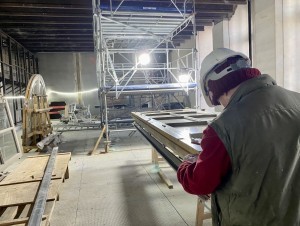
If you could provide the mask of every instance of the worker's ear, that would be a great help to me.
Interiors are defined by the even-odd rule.
[[[209,97],[212,102],[213,99],[213,95],[212,91],[209,91]]]

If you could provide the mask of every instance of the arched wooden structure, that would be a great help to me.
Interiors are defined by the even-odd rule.
[[[22,126],[23,130],[22,141],[23,151],[28,152],[32,149],[37,148],[36,145],[37,143],[51,133],[53,128],[52,128],[49,115],[49,110],[52,108],[49,108],[47,100],[46,89],[44,81],[41,75],[35,73],[30,79],[26,91],[25,95],[25,99],[23,109],[23,124]]]

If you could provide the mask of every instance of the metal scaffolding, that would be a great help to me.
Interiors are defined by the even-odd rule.
[[[170,0],[167,5],[159,5],[151,7],[144,7],[142,1],[116,0],[105,1],[99,0],[93,0],[94,36],[95,49],[97,56],[96,70],[99,89],[100,110],[101,122],[106,124],[108,129],[108,110],[107,95],[114,93],[115,99],[119,99],[122,95],[126,95],[126,88],[130,85],[136,85],[155,84],[161,87],[160,91],[163,91],[163,87],[171,83],[176,83],[180,85],[179,89],[173,92],[182,91],[187,95],[190,89],[188,85],[181,83],[178,79],[178,75],[185,74],[189,76],[188,83],[195,84],[197,71],[195,44],[191,49],[184,49],[179,47],[179,42],[175,40],[177,35],[184,33],[188,39],[194,36],[194,41],[196,34],[195,13],[195,2],[187,0],[176,1]],[[140,58],[140,54],[147,54],[151,57],[151,62],[144,66]],[[146,94],[150,90],[139,90],[139,95]],[[149,96],[153,99],[156,95],[150,92]],[[106,130],[107,140],[109,131]]]
[[[1,93],[5,96],[17,96],[24,95],[29,80],[32,74],[38,73],[38,62],[37,58],[20,44],[9,36],[4,33],[0,31],[0,87]],[[23,99],[13,99],[12,102],[12,106],[13,120],[16,125],[19,121],[17,116],[21,116],[21,110],[23,106]]]

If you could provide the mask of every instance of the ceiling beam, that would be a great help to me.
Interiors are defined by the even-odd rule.
[[[70,42],[75,41],[93,41],[93,37],[89,38],[77,37],[43,37],[45,38],[37,37],[31,37],[29,40],[38,40],[42,41],[57,40],[65,40]],[[27,37],[23,37],[21,38],[16,38],[16,40],[21,42],[26,41],[29,39]]]
[[[75,32],[65,31],[49,31],[45,30],[47,31],[35,31],[31,32],[25,31],[17,31],[9,32],[10,35],[15,37],[27,35],[32,36],[67,36],[65,35],[76,36],[80,35],[83,36],[93,36],[93,32],[91,31],[85,32],[87,31],[79,31]]]
[[[18,26],[22,27],[22,24],[31,24],[48,25],[58,24],[61,25],[88,25],[92,26],[92,22],[86,21],[43,21],[33,20],[35,21],[27,20],[18,20],[20,21],[14,20],[1,20],[1,28],[3,24],[14,24]]]
[[[93,51],[94,47],[93,32],[93,17],[92,0],[6,0],[0,0],[0,26],[2,30],[32,51],[37,52],[43,51],[48,52],[60,52]],[[113,7],[117,7],[122,2],[121,8],[128,9],[132,7],[141,8],[153,5],[153,9],[146,12],[142,11],[117,11],[113,18],[117,19],[131,26],[142,27],[147,31],[151,28],[155,34],[160,35],[166,30],[164,25],[171,26],[176,26],[176,22],[181,23],[182,18],[178,12],[162,12],[166,7],[175,7],[170,0],[112,0]],[[205,26],[209,26],[233,15],[237,4],[246,4],[248,0],[195,0],[196,19],[196,31],[203,31]],[[128,45],[134,46],[142,44],[139,40],[132,37],[122,37],[122,34],[130,36],[130,34],[125,33],[116,26],[107,25],[112,31],[104,34],[117,36],[121,37],[122,41],[117,43],[124,48],[127,40],[132,40]],[[179,34],[172,39],[173,43],[177,46],[185,40],[191,38],[193,34],[193,27],[191,23]],[[183,4],[187,0],[176,0],[176,6],[182,10]],[[101,0],[104,8],[110,5],[110,0]],[[143,42],[148,45],[152,44],[146,37]],[[109,6],[108,11],[102,11],[103,15],[110,15]],[[190,9],[193,7],[190,0],[186,7]],[[151,20],[147,19],[151,16]],[[133,33],[135,31],[128,31]]]
[[[49,28],[51,27],[47,27],[41,28],[43,27],[38,28],[35,26],[33,27],[22,27],[18,28],[14,27],[9,27],[5,28],[5,31],[8,32],[16,32],[20,31],[23,32],[29,31],[27,32],[44,31],[51,32],[56,31],[60,31],[60,32],[64,31],[68,32],[69,31],[88,31],[93,31],[93,29],[91,28],[71,28],[57,27]]]
[[[50,13],[46,12],[31,12],[33,13],[27,12],[6,12],[0,11],[0,16],[13,17],[30,17],[49,18],[55,17],[62,18],[73,18],[71,17],[80,18],[91,18],[93,17],[92,13],[89,12],[85,13],[66,13],[68,14],[61,12],[54,12]]]
[[[56,9],[71,10],[76,9],[92,11],[92,1],[85,1],[90,3],[89,5],[65,4],[64,5],[62,1],[61,2],[60,4],[55,4],[43,3],[45,4],[37,3],[25,3],[27,2],[19,3],[15,3],[17,2],[11,3],[5,3],[1,2],[0,7],[1,7],[0,9],[4,10],[6,8],[20,8],[25,9],[23,8],[36,9]]]
[[[84,27],[80,24],[42,24],[36,23],[38,24],[18,24],[18,26],[15,26],[17,25],[10,23],[6,23],[8,24],[1,24],[1,28],[1,29],[12,28],[19,28],[21,29],[26,28],[45,29],[57,29],[55,28],[64,29],[84,29],[89,28],[87,29],[92,29],[93,27],[92,23],[88,24],[87,23]],[[0,22],[1,23],[1,20]]]
[[[52,52],[94,52],[94,49],[80,48],[49,48],[51,49],[45,48],[39,48],[37,49],[31,49],[31,52],[35,53]]]
[[[41,40],[43,41],[39,40],[25,40],[21,42],[25,45],[33,45],[41,43],[50,44],[56,45],[57,44],[63,44],[70,43],[70,41],[64,40]],[[77,44],[88,44],[93,45],[94,43],[94,41],[92,40],[75,40],[73,41],[72,42],[72,43]]]

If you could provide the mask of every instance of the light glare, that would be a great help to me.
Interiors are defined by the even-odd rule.
[[[178,79],[180,83],[188,83],[190,78],[191,77],[187,74],[181,74],[183,75],[179,75]]]
[[[150,63],[150,55],[148,53],[144,53],[140,55],[139,58],[139,63],[142,65],[146,65]]]
[[[68,96],[72,96],[80,94],[90,93],[93,92],[98,91],[98,88],[94,88],[94,89],[82,91],[76,92],[63,92],[51,90],[48,90],[47,93],[49,95],[52,93],[60,95]]]

